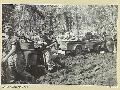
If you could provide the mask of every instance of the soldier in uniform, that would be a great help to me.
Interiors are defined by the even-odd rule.
[[[109,35],[108,36],[106,32],[103,32],[102,36],[103,40],[103,45],[102,43],[101,49],[103,49],[103,51],[109,52],[113,53],[114,49],[114,42],[113,38]]]
[[[32,80],[32,83],[34,81],[34,77],[24,69],[26,69],[26,63],[23,51],[21,48],[20,43],[20,39],[15,32],[13,38],[12,36],[11,45],[11,49],[9,53],[3,58],[3,62],[1,63],[6,63],[7,61],[8,65],[8,69],[9,75],[8,73],[9,77],[8,75],[9,78],[7,80],[8,82],[6,83],[15,83],[16,80],[20,80],[19,79],[18,75],[22,76],[22,77],[28,81],[28,80]],[[12,57],[14,58],[11,58]]]

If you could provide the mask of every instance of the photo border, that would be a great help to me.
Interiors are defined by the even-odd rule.
[[[43,90],[62,90],[60,89],[65,90],[81,90],[79,89],[86,90],[95,90],[93,89],[102,90],[100,89],[105,90],[120,90],[120,59],[119,54],[120,56],[120,50],[119,52],[120,48],[120,1],[118,0],[38,0],[40,1],[36,0],[31,0],[27,1],[23,0],[1,0],[0,3],[0,36],[2,36],[2,4],[28,4],[35,5],[39,4],[52,5],[118,5],[118,13],[117,30],[117,41],[118,39],[117,44],[117,80],[118,84],[117,86],[113,86],[110,88],[109,86],[105,86],[91,85],[51,85],[45,84],[47,85],[43,84],[2,84],[0,87],[3,90],[3,89],[5,90],[9,90],[7,89],[11,90],[16,89],[14,90],[21,88],[19,89],[26,90],[30,90],[34,89],[38,90],[42,89]],[[0,61],[2,58],[2,37],[0,37]],[[1,63],[0,66],[1,68]],[[1,81],[1,76],[0,78]],[[0,74],[1,75],[1,71]]]

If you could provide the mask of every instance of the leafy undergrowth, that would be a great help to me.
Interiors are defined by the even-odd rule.
[[[107,53],[105,54],[87,54],[85,57],[81,55],[78,55],[74,57],[68,57],[64,59],[61,60],[62,63],[65,63],[66,68],[61,69],[53,73],[49,73],[43,76],[42,76],[38,79],[36,81],[37,84],[48,84],[65,85],[97,85],[112,86],[116,86],[117,84],[116,67],[116,54]]]

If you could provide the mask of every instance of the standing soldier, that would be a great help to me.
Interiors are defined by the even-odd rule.
[[[112,37],[106,34],[108,33],[104,32],[103,33],[102,37],[103,39],[103,45],[102,49],[105,49],[105,51],[113,53],[114,49],[114,42]]]
[[[23,77],[27,80],[29,79],[30,80],[34,80],[33,76],[30,74],[25,70],[26,68],[26,63],[23,51],[21,48],[20,43],[20,39],[15,32],[14,35],[12,38],[11,45],[11,49],[9,53],[3,58],[3,63],[7,62],[8,64],[8,70],[9,74],[7,75],[9,75],[7,80],[8,82],[6,83],[15,83],[16,80],[20,78],[17,78],[17,75],[19,75]],[[13,57],[11,60],[10,57],[11,57],[13,56]]]

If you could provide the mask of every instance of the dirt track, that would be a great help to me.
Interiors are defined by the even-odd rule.
[[[97,54],[99,55],[93,54],[87,54],[85,59],[82,55],[78,55],[74,57],[67,57],[66,59],[62,59],[61,63],[62,62],[66,64],[64,65],[68,67],[66,68],[64,68],[58,71],[53,73],[49,73],[45,75],[40,77],[36,82],[36,83],[41,84],[57,84],[74,85],[100,85],[111,86],[115,86],[117,85],[116,68],[116,54],[106,53],[108,54]]]

